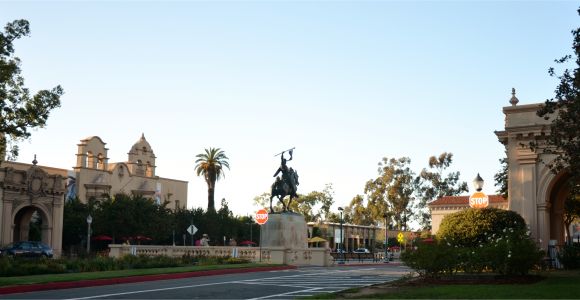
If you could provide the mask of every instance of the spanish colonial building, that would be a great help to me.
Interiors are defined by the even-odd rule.
[[[148,197],[160,204],[168,200],[170,209],[185,208],[187,203],[187,181],[166,178],[156,175],[156,157],[152,148],[143,135],[132,145],[128,153],[127,161],[123,162],[110,163],[105,144],[97,135],[80,141],[76,158],[76,166],[71,170],[62,169],[39,165],[35,156],[32,164],[4,161],[0,164],[0,241],[3,246],[15,241],[30,240],[30,222],[35,218],[40,220],[41,228],[41,241],[51,246],[56,257],[60,256],[62,248],[62,231],[64,202],[77,197],[85,204],[90,199],[102,199],[108,195],[112,196],[119,193]]]

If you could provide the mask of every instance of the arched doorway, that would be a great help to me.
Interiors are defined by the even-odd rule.
[[[65,182],[66,170],[47,168],[36,166],[36,159],[32,165],[12,162],[3,162],[0,168],[0,244],[6,245],[16,241],[38,240],[48,245],[53,249],[55,257],[59,257],[61,253]]]
[[[32,205],[28,205],[17,209],[14,218],[13,225],[13,241],[40,241],[46,244],[50,244],[52,239],[51,231],[52,227],[51,220],[44,211],[40,208]]]

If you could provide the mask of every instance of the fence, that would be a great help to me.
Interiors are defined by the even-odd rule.
[[[110,244],[110,249],[109,256],[114,257],[120,257],[126,255],[166,256],[173,257],[189,256],[194,257],[204,256],[221,257],[236,257],[249,260],[253,262],[258,262],[274,264],[303,265],[328,266],[334,263],[330,253],[330,249],[322,248],[288,249],[280,247],[265,247],[261,248],[257,247],[209,246],[166,246],[144,245],[130,245]]]

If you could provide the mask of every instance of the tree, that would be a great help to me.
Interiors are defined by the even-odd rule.
[[[24,85],[24,79],[21,75],[20,58],[13,56],[14,48],[13,44],[15,40],[30,34],[29,24],[28,20],[16,20],[7,24],[4,32],[0,32],[0,164],[3,160],[7,151],[10,159],[14,159],[18,154],[17,142],[30,137],[30,128],[44,127],[51,111],[55,108],[60,107],[60,97],[64,93],[60,85],[50,90],[41,90],[31,96],[30,91]]]
[[[348,207],[348,210],[345,210],[345,212],[348,212],[353,224],[360,225],[371,225],[374,223],[371,215],[370,214],[370,210],[366,207],[364,203],[364,199],[362,195],[356,195],[351,201]]]
[[[565,69],[561,75],[557,75],[553,67],[549,69],[549,76],[556,77],[561,81],[555,90],[555,97],[551,99],[546,100],[543,106],[538,110],[537,115],[547,120],[551,119],[550,134],[546,140],[547,146],[543,152],[555,154],[555,159],[547,164],[554,173],[558,173],[564,170],[570,175],[572,184],[580,182],[580,121],[580,80],[580,27],[572,31],[573,37],[573,55],[568,55],[554,61],[559,64],[567,63],[574,59],[575,69]],[[532,147],[537,146],[532,143]],[[580,15],[580,8],[578,12]]]
[[[74,246],[79,246],[83,240],[85,240],[87,233],[87,229],[86,218],[88,214],[88,205],[81,202],[78,197],[65,202],[64,206],[63,219],[62,246],[64,251],[72,251]]]
[[[366,183],[365,192],[368,197],[368,202],[367,206],[373,221],[382,220],[385,213],[391,213],[393,217],[390,219],[396,224],[399,229],[406,229],[409,218],[412,214],[410,208],[410,204],[413,200],[414,186],[414,174],[409,167],[411,160],[407,157],[387,159],[385,156],[379,164],[378,172],[380,176]]]
[[[498,188],[496,192],[500,195],[505,199],[508,199],[508,162],[507,157],[505,157],[499,160],[502,166],[501,170],[497,173],[496,173],[494,177],[495,181],[495,186],[499,187]]]
[[[427,208],[428,203],[444,196],[455,196],[468,191],[467,183],[459,181],[460,172],[449,172],[445,177],[444,172],[451,165],[453,157],[452,153],[445,152],[437,156],[430,156],[428,164],[428,169],[424,168],[415,180],[417,187],[418,200],[415,211],[419,222],[423,228],[427,229],[431,228],[431,216]]]
[[[215,211],[214,194],[215,196],[215,185],[217,180],[224,176],[224,167],[229,168],[228,158],[220,148],[211,148],[205,149],[205,153],[203,153],[196,155],[197,160],[195,161],[196,165],[195,168],[197,176],[203,175],[208,186],[208,211],[210,210]]]
[[[574,221],[575,219],[580,218],[580,185],[576,185],[572,187],[572,188],[564,203],[564,223],[568,241],[571,245],[573,239],[570,233],[570,226]]]

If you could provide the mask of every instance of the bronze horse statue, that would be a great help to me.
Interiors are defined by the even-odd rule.
[[[283,204],[283,212],[290,211],[290,205],[293,198],[298,198],[297,193],[297,185],[299,184],[298,179],[298,175],[295,171],[290,168],[288,176],[289,182],[283,180],[278,176],[275,182],[271,186],[270,209],[270,213],[274,212],[272,205],[272,200],[274,197],[278,197],[279,201]],[[284,201],[284,197],[291,196],[286,204]]]

